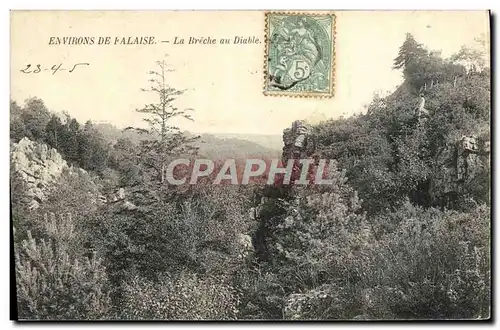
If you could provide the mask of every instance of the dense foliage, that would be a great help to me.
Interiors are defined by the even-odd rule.
[[[428,52],[412,38],[409,34],[395,62],[396,67],[403,69],[405,81],[394,93],[384,98],[376,97],[369,106],[366,114],[324,122],[315,127],[315,135],[322,154],[338,161],[341,168],[346,169],[349,182],[358,192],[366,210],[371,213],[382,211],[397,205],[407,195],[414,203],[425,206],[443,206],[454,207],[471,198],[480,203],[489,203],[488,167],[480,176],[487,178],[481,181],[480,187],[472,187],[478,182],[469,182],[460,196],[444,196],[442,191],[431,191],[431,186],[442,177],[443,155],[464,136],[476,135],[480,145],[490,140],[490,75],[488,70],[475,71],[458,64],[451,60],[444,60]],[[418,110],[421,95],[425,98],[425,107],[428,113],[424,118],[419,117]],[[468,62],[475,68],[474,63],[481,62],[477,57],[469,58]]]
[[[165,86],[158,86],[159,101],[141,111],[159,119],[159,141],[151,133],[145,139],[126,134],[112,140],[89,121],[83,125],[66,114],[62,117],[50,113],[39,98],[27,100],[23,108],[11,101],[11,142],[17,142],[24,137],[55,147],[69,163],[89,171],[62,174],[58,183],[47,191],[48,197],[36,211],[29,211],[23,193],[24,182],[13,174],[11,181],[12,209],[19,318],[40,319],[383,319],[490,318],[490,176],[489,153],[463,159],[477,162],[473,172],[470,165],[460,181],[448,184],[449,168],[460,169],[459,146],[464,136],[475,136],[479,150],[486,150],[490,137],[490,76],[483,52],[464,47],[448,60],[424,48],[409,33],[394,62],[394,68],[402,71],[404,82],[390,96],[375,96],[365,114],[321,122],[312,129],[317,155],[331,160],[327,173],[333,184],[320,186],[222,185],[169,186],[160,173],[166,162],[189,149],[190,139],[175,129],[171,135],[167,118],[175,112],[175,99],[183,93]],[[119,187],[125,187],[127,201],[99,203],[95,196],[111,194]],[[161,95],[176,94],[167,102]]]

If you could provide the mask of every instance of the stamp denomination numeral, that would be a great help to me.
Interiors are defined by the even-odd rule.
[[[307,62],[306,62],[302,60],[295,60],[292,65],[290,70],[288,73],[290,76],[294,81],[306,79],[310,74],[310,68]]]

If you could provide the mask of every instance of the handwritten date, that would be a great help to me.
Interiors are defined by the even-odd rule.
[[[46,67],[44,67],[40,64],[33,65],[31,64],[27,64],[25,68],[20,70],[20,72],[22,72],[26,74],[36,74],[45,71],[51,71],[53,75],[57,72],[62,71],[67,71],[71,74],[77,67],[84,66],[89,66],[89,63],[77,63],[73,65],[72,65],[70,69],[66,68],[64,68],[62,63],[58,64],[56,64],[51,66],[50,68]]]

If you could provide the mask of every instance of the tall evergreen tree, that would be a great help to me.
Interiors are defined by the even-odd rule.
[[[62,152],[67,160],[75,163],[79,163],[79,153],[78,138],[80,127],[80,125],[77,120],[71,117],[68,113],[64,113],[65,117],[65,123],[64,123],[60,141],[60,147]]]
[[[415,39],[411,33],[406,33],[406,38],[399,50],[398,56],[395,59],[393,69],[406,69],[410,63],[416,61],[421,58],[429,54],[425,49],[422,44],[418,43]]]
[[[89,120],[85,124],[82,130],[81,129],[78,136],[79,158],[80,166],[85,169],[101,173],[105,170],[108,164],[109,154],[108,144],[103,136]]]
[[[142,141],[141,146],[142,158],[149,167],[153,168],[157,175],[160,183],[164,183],[165,179],[166,163],[169,155],[175,155],[195,153],[197,149],[191,144],[200,137],[196,136],[190,138],[177,127],[170,124],[173,118],[180,117],[193,121],[189,112],[194,111],[191,109],[180,109],[174,104],[178,97],[184,94],[186,90],[180,90],[170,86],[167,82],[166,74],[173,71],[165,61],[156,61],[157,69],[149,72],[151,86],[147,89],[141,89],[144,91],[156,93],[157,101],[146,105],[142,108],[135,111],[145,115],[143,119],[148,125],[150,129],[128,127],[125,129],[133,129],[145,134],[149,134],[149,139]]]
[[[10,105],[10,138],[17,142],[22,139],[25,135],[25,125],[22,118],[22,109],[16,102],[11,100]]]
[[[61,133],[63,129],[63,126],[60,118],[56,115],[52,115],[46,127],[46,142],[52,147],[56,149],[60,149],[61,137]]]
[[[51,116],[49,111],[42,100],[37,98],[33,98],[26,100],[24,108],[21,114],[21,118],[24,123],[25,129],[25,136],[32,140],[37,141],[44,141],[45,137],[47,123],[49,122]]]

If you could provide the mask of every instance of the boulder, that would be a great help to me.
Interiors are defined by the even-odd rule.
[[[125,189],[122,187],[121,186],[118,190],[118,199],[122,200],[125,199]]]
[[[45,190],[58,179],[64,170],[69,167],[57,150],[50,148],[45,144],[32,141],[25,137],[12,147],[11,152],[11,166],[14,174],[26,183],[26,188],[25,195],[33,200],[29,202],[29,208],[34,209],[38,208],[40,203],[45,199]]]
[[[321,289],[315,289],[302,293],[295,293],[291,294],[285,299],[284,306],[284,318],[289,320],[308,319],[311,312],[319,305],[323,305],[329,302],[327,299],[331,298],[330,292],[327,290]]]
[[[253,246],[252,239],[249,235],[243,234],[238,234],[236,238],[236,240],[238,247],[238,256],[243,259],[244,258],[248,256],[254,250]]]
[[[455,143],[444,148],[438,156],[435,163],[436,168],[434,172],[439,173],[431,182],[431,195],[435,198],[439,198],[448,195],[459,194],[463,194],[466,184],[476,178],[484,169],[489,167],[490,155],[490,141],[481,141],[474,135],[464,136]]]
[[[296,120],[298,121],[293,122],[291,128],[286,128],[283,132],[283,140],[284,144],[282,156],[282,161],[285,162],[292,158],[297,159],[310,158],[315,151],[315,147],[313,139],[311,135],[311,127],[306,122],[301,120]]]
[[[134,204],[129,201],[124,201],[122,205],[122,209],[127,210],[134,210],[138,208],[134,205]]]

